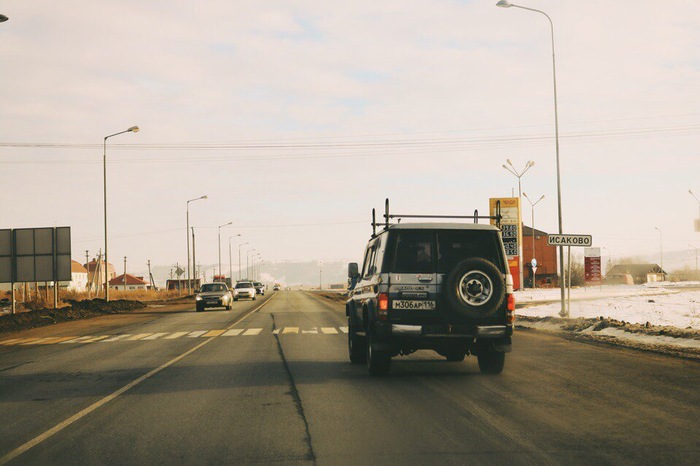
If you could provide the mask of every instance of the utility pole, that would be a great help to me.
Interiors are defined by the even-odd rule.
[[[128,256],[124,256],[124,268],[123,283],[124,289],[126,292],[127,286],[126,271],[127,257]]]
[[[195,263],[196,264],[196,253],[195,236],[195,232],[194,227],[191,227],[192,231],[192,259],[193,267]],[[199,288],[195,285],[197,285],[197,281],[198,275],[199,274],[195,273],[194,286],[194,288]],[[196,265],[195,267],[196,270]]]
[[[153,276],[151,272],[151,263],[150,258],[147,262],[148,269],[149,275],[149,279],[151,286],[151,288],[157,291],[157,288],[154,281]]]
[[[90,299],[91,283],[89,277],[90,277],[89,268],[89,251],[87,250],[85,251],[86,263],[85,267],[87,271],[87,280],[86,286],[87,284],[88,299]]]

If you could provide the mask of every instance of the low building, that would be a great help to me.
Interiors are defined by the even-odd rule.
[[[557,247],[547,244],[548,233],[524,225],[522,226],[523,242],[523,271],[525,287],[532,287],[533,279],[533,271],[531,263],[533,256],[533,236],[534,238],[534,256],[537,261],[537,267],[534,276],[536,279],[537,287],[558,287]]]
[[[139,290],[147,290],[150,286],[149,282],[144,281],[143,277],[138,277],[128,274],[123,274],[117,277],[116,277],[109,281],[110,290],[111,289],[128,291]]]
[[[87,289],[88,279],[88,270],[78,262],[72,259],[71,264],[71,282],[60,282],[60,285],[65,288],[72,291],[84,291]]]
[[[604,284],[640,284],[657,282],[666,280],[667,273],[657,264],[649,263],[643,264],[619,264],[614,266],[606,275],[604,279]]]
[[[166,290],[188,290],[188,279],[168,279],[166,282]],[[194,290],[198,290],[201,285],[201,279],[197,278],[198,279],[190,279],[191,285]]]

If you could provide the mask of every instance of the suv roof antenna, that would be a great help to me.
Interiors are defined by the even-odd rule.
[[[373,230],[372,237],[376,237],[376,210],[374,207],[372,210],[372,226]]]
[[[389,200],[390,199],[386,198],[385,203],[385,229],[388,229],[389,225],[389,221],[390,217],[389,212]]]

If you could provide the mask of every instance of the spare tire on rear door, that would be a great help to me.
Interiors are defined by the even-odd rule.
[[[505,299],[505,284],[502,274],[494,264],[484,258],[470,258],[462,261],[457,264],[447,273],[443,291],[446,303],[450,310],[465,317],[477,318],[488,317],[500,308]]]

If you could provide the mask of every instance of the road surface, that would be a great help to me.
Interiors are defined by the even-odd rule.
[[[638,351],[585,344],[534,332],[517,332],[502,376],[481,376],[473,356],[458,364],[427,351],[394,360],[391,376],[372,379],[363,367],[349,364],[344,306],[304,292],[282,291],[258,300],[236,302],[232,311],[193,312],[193,305],[155,309],[144,313],[108,316],[0,336],[0,464],[534,464],[698,464],[700,460],[700,363]]]

